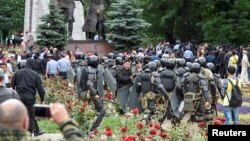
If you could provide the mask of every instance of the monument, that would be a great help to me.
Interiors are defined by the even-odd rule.
[[[51,0],[26,0],[25,3],[25,9],[24,28],[24,32],[29,31],[34,35],[36,41],[36,30],[39,24],[41,24],[41,22],[40,18],[45,15],[49,13],[49,9],[48,8],[50,1]],[[81,29],[84,22],[84,16],[83,7],[80,1],[75,1],[74,15],[75,19],[75,21],[73,24],[72,39],[75,40],[84,40],[86,39],[85,32],[79,29]]]
[[[87,53],[91,52],[92,53],[98,53],[98,56],[108,55],[107,54],[112,51],[112,48],[110,44],[103,40],[104,34],[104,29],[103,25],[104,19],[104,13],[103,15],[104,9],[103,0],[91,0],[91,2],[89,10],[88,17],[86,21],[87,22],[86,26],[84,23],[85,23],[84,19],[84,15],[82,3],[79,1],[75,0],[74,3],[74,18],[72,36],[72,40],[69,40],[65,47],[65,48],[69,50],[74,51],[76,47],[79,47],[81,51],[82,51],[87,54]],[[49,13],[49,9],[48,8],[50,1],[54,2],[54,4],[60,0],[26,0],[25,5],[25,11],[24,28],[24,32],[29,31],[34,35],[36,41],[36,30],[38,26],[41,22],[40,18],[45,15]],[[86,32],[93,32],[97,31],[97,32],[99,36],[99,41],[87,40],[86,39],[85,30],[87,31]],[[84,32],[83,30],[82,32],[83,26],[84,24],[85,25]],[[91,29],[90,31],[87,26],[86,27],[87,24]],[[95,16],[91,18],[91,17],[94,13]],[[92,26],[91,23],[95,23]],[[72,1],[70,0],[65,0],[68,1]],[[59,8],[63,8],[61,7],[59,6]],[[71,27],[69,27],[70,31]],[[95,21],[90,21],[93,20]]]

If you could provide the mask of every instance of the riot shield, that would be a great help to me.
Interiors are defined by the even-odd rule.
[[[143,111],[142,105],[139,99],[140,98],[140,94],[137,92],[136,87],[138,83],[139,78],[140,80],[140,75],[138,75],[135,79],[133,85],[130,90],[130,94],[127,102],[127,106],[131,109],[138,108],[140,113]]]
[[[73,67],[70,66],[67,71],[67,79],[72,83],[74,83],[74,79],[76,75],[75,71],[74,71]]]
[[[170,100],[172,111],[173,111],[176,118],[180,118],[182,113],[183,113],[184,105],[184,100],[180,98],[182,97],[179,96],[180,93],[177,88],[175,88],[171,97],[170,96]]]
[[[98,65],[98,69],[97,67],[98,71],[97,78],[97,88],[98,94],[100,98],[103,98],[104,94],[104,76],[103,78],[104,69],[102,65]]]
[[[120,104],[122,109],[125,108],[125,107],[127,103],[127,101],[129,97],[130,90],[131,84],[124,86],[123,87],[118,89],[117,91],[117,95],[118,101]]]
[[[117,82],[113,75],[112,74],[107,67],[104,72],[104,80],[107,85],[112,92],[112,93],[114,96],[117,89]]]
[[[82,88],[80,84],[81,82],[82,72],[84,68],[84,66],[77,66],[76,69],[76,76],[75,80],[77,84],[77,92],[79,98],[80,96],[81,91],[82,93]],[[82,86],[87,86],[85,85],[84,85]],[[85,75],[87,75],[86,73]]]

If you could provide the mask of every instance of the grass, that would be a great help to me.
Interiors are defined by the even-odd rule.
[[[60,133],[60,131],[58,125],[56,125],[53,121],[49,120],[41,119],[42,120],[38,120],[39,127],[40,129],[45,131],[47,133]]]

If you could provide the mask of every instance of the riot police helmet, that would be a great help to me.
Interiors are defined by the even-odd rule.
[[[204,57],[200,57],[198,60],[198,62],[201,66],[202,67],[206,67],[206,59]]]
[[[162,58],[161,61],[161,65],[164,69],[165,68],[168,60],[167,58]]]
[[[167,58],[165,59],[169,58],[169,55],[167,54],[163,54],[161,58],[163,59]]]
[[[145,64],[149,64],[147,63],[151,62],[152,58],[149,56],[145,56],[143,59],[143,63]]]
[[[187,62],[186,65],[186,67],[190,70],[188,71],[192,72],[192,63],[191,62]]]
[[[93,55],[89,57],[88,58],[88,65],[93,67],[97,67],[99,62],[99,58],[97,56]]]
[[[186,63],[185,59],[181,58],[180,57],[177,61],[177,67],[185,67]]]
[[[207,62],[206,67],[212,71],[214,71],[214,64],[212,63],[208,63]]]
[[[157,65],[158,68],[159,66],[160,68],[161,64],[160,60],[154,60],[154,61]]]
[[[114,59],[114,53],[109,53],[108,56],[109,59]]]
[[[80,60],[82,59],[83,61],[85,59],[85,55],[82,53],[77,53],[75,57],[75,59]]]
[[[104,56],[102,58],[102,63],[108,63],[109,62],[108,57]]]
[[[192,72],[197,73],[197,74],[200,73],[201,69],[201,65],[198,63],[193,63],[192,66]]]
[[[174,59],[170,58],[172,59],[168,59],[166,64],[166,68],[170,69],[174,69],[176,67],[176,63]]]
[[[122,57],[116,57],[116,65],[123,65],[123,61]]]
[[[152,72],[157,70],[157,66],[156,62],[152,61],[148,63],[148,70],[149,68],[151,72],[152,70]]]

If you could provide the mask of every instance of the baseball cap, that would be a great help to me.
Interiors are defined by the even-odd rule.
[[[0,67],[0,77],[4,77],[4,72]]]

